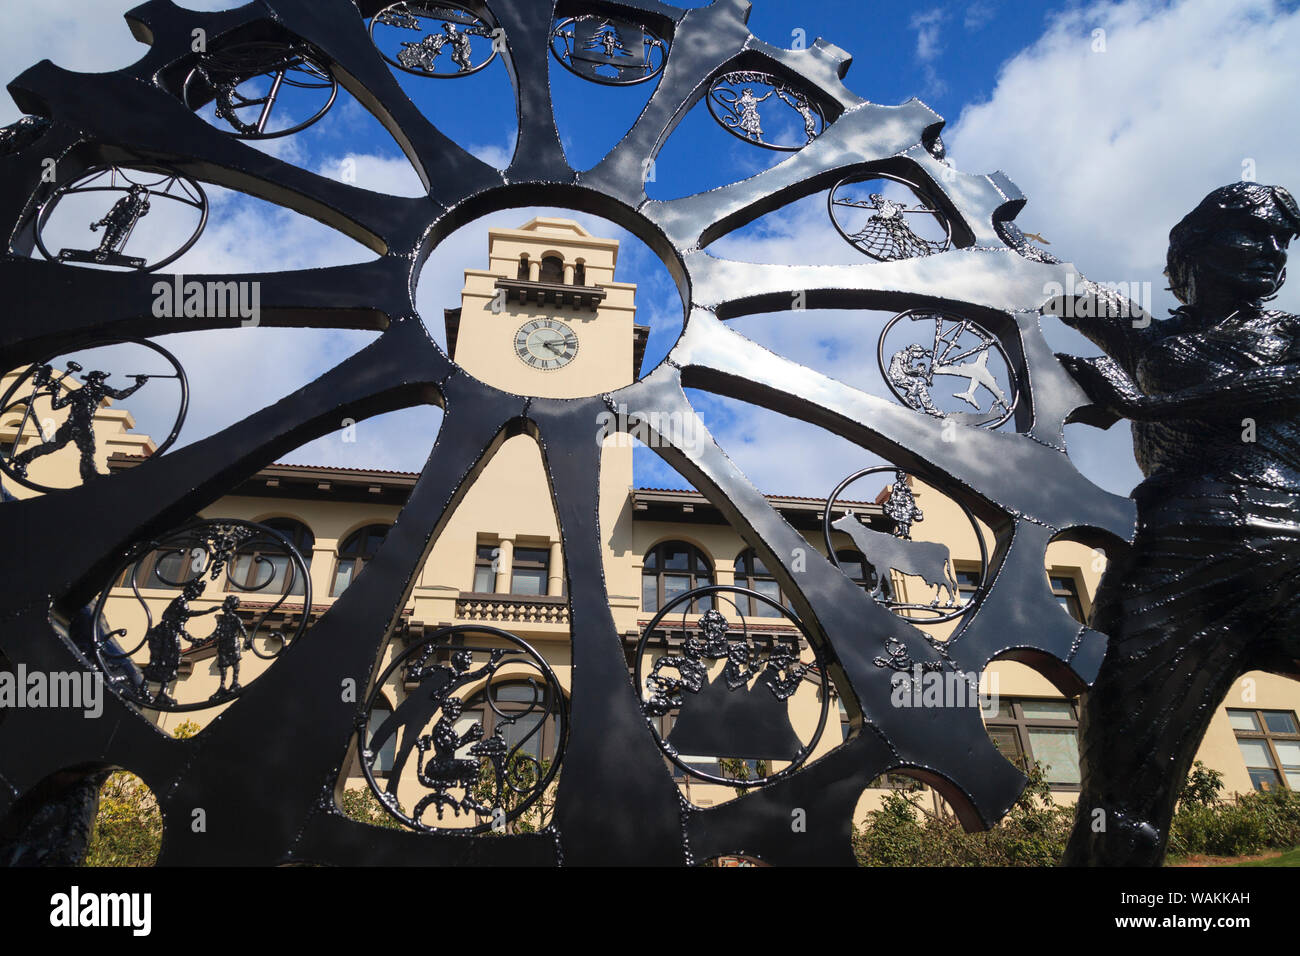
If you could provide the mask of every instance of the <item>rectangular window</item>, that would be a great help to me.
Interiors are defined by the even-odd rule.
[[[1054,789],[1078,789],[1081,781],[1077,736],[1077,705],[1072,701],[1060,699],[1020,699],[1004,698],[999,701],[998,715],[986,720],[986,729],[994,745],[1010,760],[1027,769],[1037,762],[1044,766],[1049,785]]]
[[[1073,576],[1057,574],[1051,574],[1049,578],[1050,585],[1058,603],[1077,621],[1084,624],[1085,620],[1077,582]]]
[[[473,593],[495,593],[496,572],[495,567],[500,552],[498,544],[477,545],[476,554],[473,587]]]
[[[1249,775],[1256,790],[1272,790],[1281,788],[1300,789],[1300,729],[1294,712],[1288,711],[1229,709],[1228,716]]]
[[[549,549],[515,548],[511,582],[511,593],[518,595],[546,595],[549,558]]]

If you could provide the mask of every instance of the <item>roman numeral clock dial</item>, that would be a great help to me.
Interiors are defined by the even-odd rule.
[[[530,320],[518,329],[514,341],[514,350],[519,359],[531,367],[542,370],[555,370],[568,365],[577,354],[579,345],[576,333],[566,323],[550,318]]]

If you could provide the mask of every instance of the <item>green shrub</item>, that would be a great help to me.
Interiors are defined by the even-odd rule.
[[[362,823],[383,828],[401,829],[403,825],[385,809],[368,787],[345,789],[339,801],[339,807],[347,817]]]
[[[1207,804],[1185,802],[1179,806],[1172,823],[1169,847],[1170,854],[1176,856],[1199,854],[1219,856],[1233,856],[1255,854],[1268,849],[1289,849],[1300,844],[1300,794],[1285,789],[1240,795],[1231,800]]]
[[[967,834],[955,818],[922,808],[918,795],[896,790],[885,795],[881,809],[870,812],[865,826],[854,829],[854,851],[862,866],[1054,866],[1060,859],[1073,822],[1073,808],[1054,805],[1042,768],[1031,769],[1029,785],[1003,821],[988,832]]]
[[[162,835],[162,817],[153,794],[140,778],[126,771],[117,771],[110,775],[101,788],[97,813],[87,845],[87,852],[83,866],[141,867],[154,865],[160,848]],[[187,739],[194,736],[201,728],[196,722],[187,719],[173,730],[172,735],[179,739]]]

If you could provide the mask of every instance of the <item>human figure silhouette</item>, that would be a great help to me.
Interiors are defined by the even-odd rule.
[[[190,602],[200,596],[206,587],[206,582],[200,577],[184,583],[179,595],[172,599],[164,610],[157,624],[150,628],[146,636],[150,659],[142,671],[145,680],[161,685],[153,700],[160,704],[176,704],[175,699],[167,692],[167,685],[176,680],[182,650],[181,641],[182,637],[194,644],[195,640],[187,631],[187,623],[194,617],[216,612],[219,607],[197,612],[191,609]]]
[[[478,669],[470,670],[473,660],[472,651],[461,649],[454,652],[449,663],[428,665],[418,662],[408,673],[420,682],[380,725],[370,739],[369,749],[376,754],[395,733],[401,732],[386,788],[387,792],[396,794],[401,773],[420,734],[456,690],[490,675],[507,651],[501,648],[490,652],[488,661]]]
[[[25,476],[31,461],[56,452],[74,442],[80,454],[80,476],[84,483],[100,476],[95,464],[94,415],[106,397],[122,400],[133,394],[146,383],[148,375],[134,375],[136,385],[123,389],[116,389],[105,384],[109,374],[95,369],[85,375],[83,387],[63,391],[55,381],[47,384],[53,410],[69,408],[68,416],[51,438],[13,458],[10,464],[19,476]],[[34,403],[40,390],[31,397]]]

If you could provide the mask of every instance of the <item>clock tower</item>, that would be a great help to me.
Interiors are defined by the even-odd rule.
[[[644,348],[647,328],[635,326],[635,284],[615,281],[619,240],[595,237],[573,220],[538,217],[516,229],[490,229],[487,270],[466,270],[460,308],[446,312],[448,346],[452,358],[465,370],[488,383],[511,393],[550,398],[576,398],[611,391],[634,382]]]
[[[538,217],[515,229],[493,228],[489,232],[487,269],[467,269],[459,308],[445,310],[448,353],[466,372],[498,388],[519,395],[558,399],[584,397],[612,391],[632,383],[639,373],[649,329],[636,324],[635,284],[615,281],[619,240],[596,237],[571,219]],[[437,542],[416,594],[440,604],[439,619],[454,619],[454,601],[489,591],[517,603],[532,593],[541,611],[564,596],[565,580],[562,546],[540,448],[531,436],[518,434],[504,442],[468,491]],[[634,616],[639,596],[631,527],[632,445],[626,435],[605,437],[601,462],[600,507],[601,536],[606,545],[606,574],[612,606]],[[592,419],[592,441],[598,440],[603,422]],[[434,575],[433,568],[457,569],[456,576]],[[556,635],[567,637],[567,628],[559,626]]]

